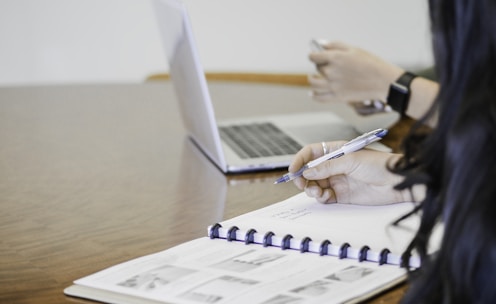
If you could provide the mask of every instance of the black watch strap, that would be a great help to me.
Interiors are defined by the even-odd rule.
[[[406,72],[400,76],[397,81],[396,81],[390,85],[389,91],[387,99],[387,103],[392,109],[396,111],[402,115],[404,115],[408,107],[410,96],[410,85],[412,81],[417,75],[410,72]]]

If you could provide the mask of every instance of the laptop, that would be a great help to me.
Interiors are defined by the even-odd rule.
[[[256,117],[225,121],[216,121],[215,115],[204,72],[200,62],[191,24],[186,8],[180,0],[154,0],[154,6],[156,11],[158,24],[165,51],[169,64],[169,71],[175,92],[179,103],[184,124],[190,138],[213,163],[224,173],[237,173],[287,168],[296,152],[307,144],[314,142],[351,139],[359,135],[352,125],[331,112],[301,113],[295,114],[273,115],[265,117]],[[258,137],[261,137],[261,144]]]

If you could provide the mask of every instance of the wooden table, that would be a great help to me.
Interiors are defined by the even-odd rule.
[[[273,180],[283,172],[224,176],[186,138],[171,85],[167,82],[152,82],[144,84],[51,86],[0,88],[0,302],[5,303],[41,303],[86,302],[63,295],[63,290],[74,280],[126,260],[162,250],[192,239],[206,235],[206,228],[209,224],[253,210],[296,194],[297,190],[291,183],[273,186]],[[216,82],[210,86],[218,117],[223,118],[265,113],[328,109],[329,105],[311,102],[304,87]],[[375,298],[372,303],[396,303],[405,288],[401,287]],[[392,132],[385,142],[395,146],[401,133]]]

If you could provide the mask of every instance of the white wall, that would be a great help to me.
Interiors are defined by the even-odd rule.
[[[307,60],[309,38],[314,37],[345,41],[369,49],[386,59],[408,68],[424,67],[432,64],[426,1],[414,0],[184,0],[189,10],[205,70],[217,71],[291,72],[306,73],[313,69]],[[140,82],[149,74],[167,71],[167,66],[155,22],[155,16],[150,3],[146,0],[0,0],[0,85],[113,82]]]

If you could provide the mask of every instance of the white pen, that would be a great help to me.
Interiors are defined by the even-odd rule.
[[[337,158],[342,156],[359,150],[372,143],[380,140],[387,134],[388,130],[384,129],[376,129],[376,130],[365,133],[346,143],[340,148],[311,161],[306,164],[296,172],[292,173],[291,172],[284,175],[275,181],[274,184],[277,184],[290,181],[298,177],[302,176],[304,171],[310,168],[315,167],[324,162],[331,159]]]

